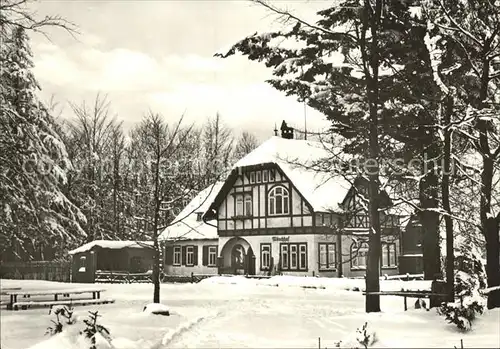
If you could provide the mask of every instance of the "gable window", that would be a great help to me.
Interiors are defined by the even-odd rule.
[[[368,244],[365,242],[360,242],[358,243],[354,242],[352,243],[350,252],[351,258],[351,269],[366,269],[367,262],[368,248]]]
[[[259,183],[260,183],[262,178],[262,174],[259,170],[257,173],[256,171],[256,182]]]
[[[174,246],[173,253],[173,263],[174,267],[176,264],[177,266],[181,265],[181,247],[179,246]]]
[[[263,173],[263,182],[268,182],[269,175],[268,170],[264,170]]]
[[[250,183],[255,183],[255,172],[251,172],[250,175]]]
[[[203,221],[202,220],[203,213],[201,212],[197,212],[197,219],[195,220],[199,221]]]
[[[270,170],[269,175],[269,181],[271,182],[275,180],[275,174],[274,170]]]
[[[382,243],[382,267],[389,268],[393,268],[397,266],[396,259],[396,244],[394,243]]]
[[[293,271],[291,270],[299,271],[303,271],[307,270],[307,243],[281,243],[280,246],[281,253],[280,256],[281,270],[287,271]]]
[[[208,266],[212,266],[210,267],[216,266],[217,256],[217,246],[209,246],[208,249]]]
[[[271,244],[261,244],[261,265],[260,269],[263,271],[267,271],[270,270],[271,266]]]
[[[322,270],[334,270],[336,267],[336,247],[335,243],[319,243],[319,269]]]
[[[289,210],[289,193],[287,189],[281,186],[277,186],[272,189],[269,193],[268,200],[269,207],[268,211],[270,215],[275,215],[288,214]]]
[[[194,247],[192,246],[187,246],[186,249],[186,266],[194,266]]]
[[[242,216],[244,213],[243,201],[243,197],[241,196],[237,196],[236,199],[236,213],[235,211],[236,216]]]
[[[244,212],[245,216],[251,216],[252,214],[252,198],[250,195],[246,195],[244,199]]]

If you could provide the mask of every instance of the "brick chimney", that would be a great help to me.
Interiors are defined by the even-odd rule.
[[[293,139],[294,137],[294,130],[293,128],[288,126],[284,120],[283,119],[281,126],[281,137],[285,139]]]

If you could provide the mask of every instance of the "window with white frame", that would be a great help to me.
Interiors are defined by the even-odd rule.
[[[187,246],[186,249],[186,266],[194,266],[194,247],[192,246]]]
[[[280,250],[281,249],[280,257],[280,261],[281,269],[284,270],[288,270],[289,268],[289,257],[288,244],[281,244]]]
[[[268,182],[269,176],[268,170],[264,170],[263,173],[263,182]]]
[[[250,195],[246,195],[244,199],[244,210],[245,216],[251,216],[252,214],[252,198]]]
[[[251,172],[250,175],[250,183],[255,183],[255,172]]]
[[[280,246],[281,253],[280,254],[281,270],[287,270],[291,271],[294,270],[298,271],[307,270],[307,243],[281,243]]]
[[[262,174],[259,170],[257,173],[256,171],[256,182],[259,183],[261,182],[262,178]]]
[[[382,267],[390,268],[397,267],[396,244],[394,243],[382,243]]]
[[[365,242],[353,242],[351,246],[350,252],[351,258],[351,269],[366,269],[368,252],[368,244]]]
[[[290,269],[298,269],[298,246],[294,244],[289,246],[290,254]]]
[[[236,198],[236,213],[235,211],[236,216],[242,216],[244,213],[244,205],[243,196],[239,195]]]
[[[268,205],[269,215],[274,215],[289,214],[289,193],[287,189],[281,186],[277,186],[270,190],[268,197],[269,200]]]
[[[208,249],[208,266],[212,266],[210,267],[216,266],[217,260],[217,246],[209,246]]]
[[[181,265],[181,247],[179,246],[174,246],[173,251],[173,265]]]
[[[319,270],[334,270],[336,267],[336,247],[335,243],[319,243]]]
[[[299,270],[306,270],[307,268],[307,246],[304,244],[299,244]]]
[[[265,271],[270,270],[271,266],[271,244],[261,244],[261,265],[260,269]]]

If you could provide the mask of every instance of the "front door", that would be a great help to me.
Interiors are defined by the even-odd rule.
[[[241,244],[237,244],[232,248],[231,257],[231,269],[234,274],[244,274],[245,272],[245,266],[246,256],[245,251],[242,245]]]

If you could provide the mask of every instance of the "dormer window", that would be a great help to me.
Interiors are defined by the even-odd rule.
[[[269,192],[268,199],[268,209],[269,215],[280,215],[289,213],[289,192],[285,187],[281,186],[276,186]]]
[[[198,221],[202,221],[202,218],[203,214],[204,213],[200,212],[195,213],[197,214],[197,216],[196,220]]]

